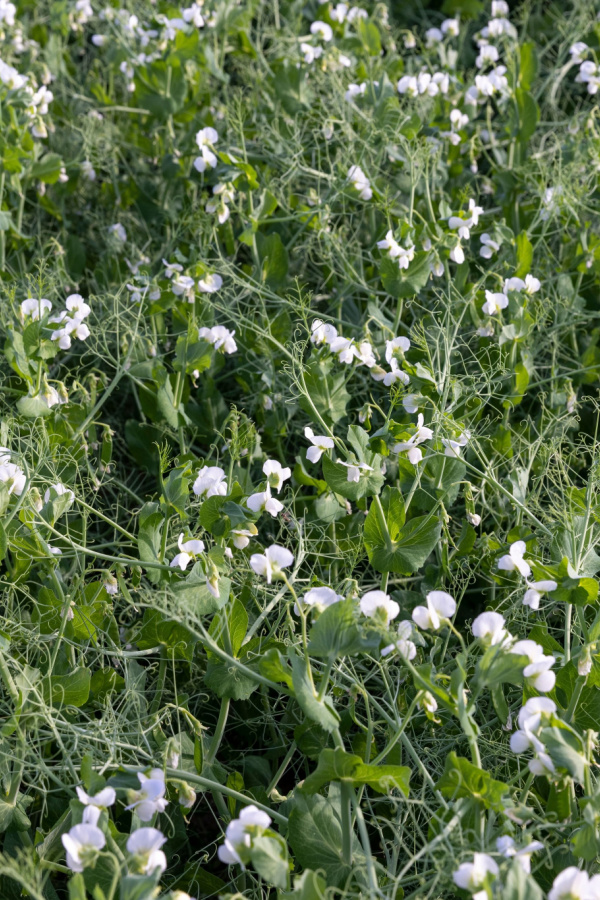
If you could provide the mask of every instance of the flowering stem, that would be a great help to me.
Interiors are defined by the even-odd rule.
[[[587,679],[586,676],[578,676],[565,716],[565,720],[570,723],[573,720],[576,708]]]

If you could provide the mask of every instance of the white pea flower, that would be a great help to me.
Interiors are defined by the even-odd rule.
[[[377,363],[372,346],[369,341],[364,340],[358,345],[357,352],[357,359],[358,363],[366,366],[369,368],[373,368]]]
[[[458,36],[460,28],[460,24],[458,18],[450,18],[443,21],[441,26],[441,30],[443,34],[448,35],[454,37]]]
[[[582,63],[584,60],[584,56],[588,50],[588,45],[581,41],[576,42],[570,47],[569,52],[570,53],[572,62],[578,63]]]
[[[217,132],[214,128],[207,126],[196,133],[196,142],[201,152],[201,156],[197,157],[194,161],[193,165],[198,172],[203,173],[207,167],[212,168],[216,168],[218,161],[217,157],[212,148],[218,141],[219,137]]]
[[[300,42],[300,49],[303,55],[303,60],[307,65],[311,65],[314,61],[322,56],[323,52],[323,48],[319,46],[314,46],[305,42]]]
[[[222,287],[223,281],[222,277],[218,274],[214,273],[215,274],[207,274],[198,281],[198,290],[202,293],[213,293],[217,291]]]
[[[203,28],[206,22],[203,12],[203,0],[195,0],[192,6],[181,10],[183,20],[188,24],[194,25],[197,28]]]
[[[204,466],[200,471],[193,485],[194,494],[204,500],[213,496],[225,496],[228,491],[228,487],[224,470],[220,467],[216,466]]]
[[[460,864],[457,870],[452,873],[453,880],[457,887],[474,894],[485,888],[487,883],[497,877],[499,873],[499,867],[493,858],[487,854],[475,852],[473,856],[473,861],[469,863],[464,863]],[[484,889],[481,893],[481,900],[488,896]]]
[[[224,224],[230,217],[229,203],[233,202],[235,195],[235,190],[232,184],[219,183],[213,187],[213,199],[209,199],[206,203],[205,208],[207,212],[212,214],[216,213],[219,224]]]
[[[475,513],[467,512],[466,517],[468,521],[472,526],[477,527],[481,524],[481,516]]]
[[[173,559],[170,564],[170,567],[179,567],[181,571],[185,571],[190,561],[198,554],[204,552],[205,546],[203,540],[191,539],[187,541],[183,541],[184,533],[180,533],[178,540],[178,546],[180,551]]]
[[[412,619],[419,627],[425,630],[432,630],[436,631],[443,625],[445,620],[449,620],[456,613],[456,602],[452,596],[446,592],[438,590],[429,592],[426,596],[426,606],[417,606],[412,613]]]
[[[116,223],[111,225],[108,230],[110,234],[116,236],[117,239],[123,243],[127,243],[127,235],[126,231],[124,227],[121,223]]]
[[[304,432],[306,438],[311,442],[312,446],[308,448],[306,455],[308,460],[312,463],[318,462],[323,454],[328,450],[334,448],[334,441],[331,437],[323,435],[315,435],[311,427],[306,425]]]
[[[566,868],[556,876],[551,889],[548,894],[548,900],[600,900],[600,875],[589,876],[587,872],[575,866],[571,866]]]
[[[418,95],[419,92],[418,87],[417,77],[405,75],[398,80],[397,89],[400,94],[407,94],[414,97]]]
[[[343,596],[339,594],[330,587],[323,586],[309,589],[295,605],[294,610],[298,615],[300,611],[299,607],[307,607],[318,610],[320,612],[332,605],[343,600]]]
[[[330,346],[331,352],[337,354],[339,362],[346,364],[350,364],[355,358],[359,358],[359,352],[353,340],[349,338],[345,338],[341,336],[337,336],[331,341]]]
[[[442,42],[443,38],[443,34],[441,30],[436,27],[431,27],[425,33],[426,48],[431,48],[436,44]]]
[[[405,394],[402,399],[402,403],[404,408],[407,413],[412,414],[417,413],[419,408],[419,401],[423,398],[418,394],[411,394]]]
[[[344,95],[346,102],[351,102],[357,98],[357,97],[364,96],[366,92],[367,86],[366,82],[360,83],[362,84],[350,83]]]
[[[21,495],[26,485],[26,477],[24,472],[15,463],[5,462],[0,465],[0,483],[5,484],[9,495],[14,493],[17,497]]]
[[[545,655],[542,647],[532,640],[522,640],[515,643],[509,651],[514,654],[527,656],[531,663],[525,667],[523,671],[524,678],[533,688],[541,693],[546,693],[554,688],[556,678],[555,673],[550,670],[556,661],[554,657]]]
[[[499,52],[495,45],[483,43],[479,47],[479,53],[475,61],[476,67],[480,69],[489,63],[496,63],[499,58]]]
[[[262,470],[267,478],[270,487],[274,489],[279,493],[281,488],[286,480],[291,478],[291,469],[288,467],[283,468],[277,460],[267,460],[264,464]]]
[[[166,856],[160,848],[165,844],[167,839],[158,829],[150,827],[143,827],[134,831],[129,837],[126,844],[127,851],[133,856],[136,867],[142,874],[150,875],[158,868],[161,874],[166,870],[167,866]]]
[[[333,31],[330,25],[320,20],[316,20],[311,24],[310,29],[311,34],[315,35],[324,41],[327,42],[331,41],[333,36]]]
[[[94,864],[100,851],[104,848],[106,841],[105,834],[95,825],[83,823],[74,826],[65,834],[61,835],[61,841],[66,851],[66,863],[71,871],[79,873],[84,871],[84,868]]]
[[[360,600],[359,604],[361,612],[366,616],[371,618],[384,620],[386,626],[399,614],[400,610],[399,604],[390,598],[390,596],[381,590],[373,590],[364,594]]]
[[[271,820],[268,814],[259,809],[254,805],[249,805],[242,810],[238,818],[229,822],[226,830],[224,843],[218,849],[218,857],[225,865],[238,864],[245,870],[245,865],[249,860],[248,852],[252,845],[253,837],[260,836],[265,829],[269,828]]]
[[[52,303],[48,300],[44,298],[38,299],[28,298],[20,303],[21,320],[23,321],[25,317],[29,317],[34,321],[39,321],[39,319],[52,310]]]
[[[266,577],[267,583],[271,584],[273,576],[279,575],[282,569],[291,566],[294,561],[294,556],[288,549],[278,545],[273,544],[265,550],[264,554],[253,554],[250,558],[250,566],[256,574]]]
[[[544,746],[537,736],[537,732],[543,727],[556,712],[556,704],[550,698],[542,697],[533,697],[528,700],[519,712],[518,721],[518,730],[511,735],[510,748],[515,754],[521,754],[531,748],[538,754],[543,751]]]
[[[465,257],[464,252],[460,243],[460,242],[450,249],[449,256],[452,261],[460,265],[465,262]]]
[[[216,350],[221,350],[225,353],[232,354],[237,351],[237,345],[234,339],[235,330],[231,331],[224,326],[217,325],[210,328],[206,327],[199,328],[198,333],[199,338],[205,340],[213,345]]]
[[[398,360],[394,357],[391,361],[389,372],[384,372],[383,379],[381,378],[379,373],[372,373],[376,380],[383,380],[385,386],[389,387],[398,382],[406,386],[410,382],[410,378],[407,373],[402,370],[399,366]]]
[[[246,504],[250,510],[256,513],[262,513],[264,510],[274,518],[284,509],[284,505],[278,500],[272,497],[269,484],[264,492],[258,492],[251,495],[246,499]]]
[[[357,463],[349,462],[345,462],[341,460],[336,460],[337,463],[344,466],[348,469],[347,482],[358,483],[362,474],[370,471],[374,471],[373,467],[361,462]]]
[[[509,553],[503,556],[498,560],[497,567],[502,571],[513,571],[517,570],[523,577],[528,578],[531,573],[531,567],[523,557],[527,549],[525,541],[516,541],[509,546]]]
[[[517,849],[513,838],[508,835],[500,836],[496,841],[496,847],[498,852],[506,858],[515,858],[525,873],[531,873],[531,857],[534,852],[544,849],[544,844],[539,841],[533,841],[521,849]]]
[[[237,528],[239,529],[234,529],[230,532],[234,546],[238,549],[244,549],[249,545],[251,538],[255,537],[257,533],[255,526],[252,526],[254,530]]]
[[[593,666],[593,662],[589,646],[586,646],[578,661],[577,665],[578,675],[585,678],[591,673]]]
[[[508,16],[510,11],[509,5],[507,0],[492,0],[491,9],[491,14],[492,18]]]
[[[194,279],[190,276],[183,275],[178,273],[172,278],[171,287],[172,292],[177,296],[185,295],[188,299],[193,298],[193,293],[195,285]]]
[[[424,425],[424,417],[422,413],[418,414],[417,427],[415,433],[406,441],[396,443],[392,448],[392,452],[397,453],[406,452],[408,460],[414,465],[421,461],[423,457],[422,451],[419,449],[418,445],[423,442],[429,440],[433,437],[433,430]]]
[[[163,257],[162,262],[165,268],[164,274],[167,279],[171,279],[179,273],[183,272],[183,266],[178,263],[170,263],[165,259]]]
[[[103,586],[107,594],[111,596],[114,596],[118,594],[118,581],[111,573],[107,573],[104,578],[103,582]]]
[[[72,503],[75,498],[74,492],[61,483],[56,483],[47,488],[44,494],[44,503],[48,503],[51,499],[54,500],[61,496],[65,496],[68,501]]]
[[[345,20],[348,12],[348,4],[340,2],[334,7],[330,11],[330,18],[334,21],[341,23]]]
[[[349,168],[347,175],[355,190],[359,192],[359,197],[364,200],[368,200],[371,199],[373,194],[369,179],[366,176],[362,169],[358,165],[354,165]]]
[[[86,806],[98,807],[99,809],[111,807],[116,801],[116,792],[114,788],[110,787],[106,787],[102,789],[97,793],[93,795],[89,795],[78,785],[76,789],[79,801]]]
[[[537,582],[528,582],[528,588],[523,598],[523,605],[528,606],[533,610],[539,609],[541,597],[544,593],[556,591],[558,584],[553,580],[542,580]]]
[[[338,336],[337,329],[332,325],[325,323],[318,319],[313,321],[311,328],[311,342],[318,346],[326,343],[326,344],[330,345],[334,339]]]
[[[397,649],[400,655],[410,661],[415,658],[417,651],[415,644],[410,639],[412,635],[413,623],[408,620],[404,620],[399,623],[397,631],[398,633],[398,639],[393,643],[388,645],[381,650],[381,656],[385,657]]]
[[[442,439],[442,443],[445,448],[445,456],[457,458],[460,458],[461,451],[468,443],[470,436],[469,432],[465,430],[456,440],[452,439]]]
[[[472,624],[471,628],[473,635],[477,638],[487,647],[491,646],[502,645],[510,636],[505,627],[505,620],[503,616],[496,612],[484,612],[475,618]]]
[[[485,259],[490,259],[500,248],[500,244],[492,239],[488,233],[485,233],[480,236],[480,241],[482,245],[480,249],[480,256]],[[504,287],[506,291],[506,282]]]
[[[466,240],[468,240],[470,236],[470,224],[469,220],[466,220],[459,216],[450,216],[448,220],[448,226],[452,231],[457,231],[459,238]]]
[[[156,813],[162,813],[168,804],[164,797],[166,789],[164,774],[161,769],[153,768],[148,776],[143,773],[138,773],[138,778],[141,786],[139,790],[128,792],[130,803],[125,809],[130,810],[135,809],[138,818],[143,822],[150,821]]]
[[[433,694],[428,691],[423,691],[420,696],[419,704],[425,712],[432,715],[436,712],[438,708],[438,704],[436,699]]]
[[[486,299],[482,307],[483,312],[489,315],[493,315],[504,309],[508,306],[509,300],[505,293],[499,292],[492,292],[486,289],[485,294]]]
[[[404,355],[411,347],[410,341],[407,337],[399,336],[401,337],[396,337],[391,340],[386,340],[386,346],[385,357],[388,364],[392,364],[392,359],[397,358],[402,359]]]

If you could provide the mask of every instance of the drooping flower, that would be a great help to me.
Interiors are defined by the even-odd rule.
[[[359,193],[359,197],[364,200],[370,200],[373,194],[369,179],[358,165],[354,165],[349,168],[347,175],[355,190]]]
[[[200,150],[201,155],[195,158],[193,165],[198,172],[202,173],[208,168],[216,168],[218,160],[213,148],[218,141],[219,137],[217,132],[214,128],[208,126],[196,132],[196,142]]]
[[[171,560],[170,567],[179,567],[181,571],[185,571],[190,561],[198,554],[204,552],[205,546],[203,541],[198,539],[183,540],[184,534],[180,533],[178,540],[178,545],[180,552]]]
[[[481,246],[480,251],[480,256],[485,259],[490,259],[500,248],[500,244],[492,239],[488,233],[483,233],[480,237]],[[506,289],[506,282],[504,288]]]
[[[381,590],[373,590],[364,594],[360,600],[359,605],[362,613],[366,616],[384,621],[386,626],[399,614],[400,610],[399,604],[390,598],[388,594]]]
[[[77,786],[76,791],[80,802],[87,806],[92,806],[105,809],[113,805],[116,800],[116,793],[115,789],[109,786],[102,789],[94,795],[90,795],[79,786]]]
[[[311,329],[311,342],[316,345],[320,345],[325,343],[329,345],[337,336],[337,330],[332,324],[324,323],[318,319],[312,322]]]
[[[264,554],[253,554],[250,558],[250,565],[256,574],[266,577],[267,583],[271,584],[273,576],[279,575],[282,569],[286,568],[292,565],[294,561],[294,556],[288,549],[278,545],[273,544],[265,550]]]
[[[542,694],[552,690],[556,681],[555,673],[550,670],[555,662],[555,657],[545,655],[542,647],[532,640],[522,640],[515,643],[510,649],[511,653],[529,657],[530,663],[523,669],[523,675],[528,684]]]
[[[488,315],[493,315],[504,309],[508,306],[509,300],[505,293],[499,292],[492,292],[486,289],[485,294],[486,299],[482,307],[482,311]]]
[[[193,485],[194,494],[204,500],[214,496],[225,496],[228,491],[228,487],[224,470],[220,467],[216,466],[204,466],[200,471]]]
[[[334,448],[334,439],[324,435],[315,435],[311,427],[306,425],[304,432],[306,438],[311,442],[312,446],[308,448],[306,455],[308,460],[313,463],[318,462],[325,451]]]
[[[345,598],[329,587],[324,586],[309,589],[298,601],[293,610],[299,615],[299,607],[307,607],[318,610],[320,612],[332,605],[339,602]]]
[[[310,29],[311,34],[318,36],[321,39],[326,42],[332,41],[333,31],[330,25],[320,20],[316,20],[311,24]]]
[[[143,773],[138,773],[138,778],[141,786],[139,790],[128,792],[130,803],[126,808],[128,810],[135,809],[138,817],[142,822],[150,821],[156,813],[164,812],[168,802],[164,797],[166,789],[164,774],[161,769],[153,768],[148,776]]]
[[[270,816],[252,804],[243,809],[240,813],[239,818],[230,821],[226,830],[224,842],[218,849],[218,857],[225,865],[238,864],[245,870],[245,864],[249,861],[249,851],[252,846],[253,838],[261,835],[265,829],[269,828],[271,821]]]
[[[496,839],[496,847],[498,852],[502,854],[505,858],[514,858],[525,872],[529,874],[531,870],[531,857],[534,852],[544,849],[544,845],[541,841],[534,840],[521,849],[517,849],[514,839],[508,835],[504,835]]]
[[[473,856],[473,861],[460,864],[458,868],[453,874],[453,880],[456,886],[473,894],[484,888],[488,882],[496,878],[499,873],[499,867],[493,858],[487,854],[475,852]],[[488,895],[483,891],[481,900]]]
[[[362,474],[367,472],[374,471],[373,467],[363,462],[347,462],[340,460],[336,460],[337,463],[346,467],[348,471],[347,478],[347,482],[358,483]]]
[[[263,466],[263,472],[266,476],[270,487],[274,489],[279,493],[281,488],[286,480],[291,478],[291,469],[288,467],[283,468],[277,460],[267,460]]]
[[[79,873],[84,871],[84,868],[94,864],[100,851],[104,848],[106,841],[105,835],[95,824],[82,823],[72,827],[69,832],[61,836],[61,841],[66,852],[66,862],[71,871]]]
[[[456,602],[452,596],[446,592],[438,590],[429,592],[426,596],[426,606],[416,606],[412,613],[412,619],[419,627],[425,630],[437,630],[443,625],[445,621],[450,619],[456,613]]]
[[[202,293],[213,293],[218,291],[222,287],[223,281],[222,276],[216,273],[207,273],[197,282],[198,290]]]
[[[470,435],[468,431],[464,431],[457,439],[442,439],[442,443],[445,448],[445,456],[457,458],[460,458],[461,450],[467,445]]]
[[[587,872],[575,866],[569,866],[557,875],[548,894],[548,900],[600,900],[600,875],[589,876]]]
[[[534,582],[528,582],[528,588],[523,598],[523,605],[528,606],[533,610],[539,609],[540,600],[543,594],[548,592],[552,592],[556,590],[558,586],[557,582],[551,579]]]
[[[136,868],[143,874],[151,874],[158,868],[161,874],[166,870],[167,866],[166,856],[160,848],[165,844],[167,839],[158,829],[151,827],[145,827],[135,830],[129,837],[126,844],[127,851],[133,856]]]
[[[249,509],[256,513],[268,512],[274,518],[282,511],[284,507],[282,503],[271,495],[271,490],[268,484],[266,490],[262,492],[258,492],[251,495],[247,498],[246,503]]]
[[[423,456],[422,452],[418,445],[433,438],[433,430],[424,425],[424,417],[422,413],[419,413],[417,423],[416,431],[408,440],[396,443],[392,448],[394,453],[401,453],[406,452],[407,457],[412,464],[416,465],[422,460]]]
[[[481,641],[486,646],[492,646],[503,644],[510,635],[508,633],[505,628],[505,620],[503,616],[496,612],[484,612],[475,618],[472,624],[471,628],[473,635]]]
[[[414,643],[411,639],[413,628],[413,623],[408,620],[402,620],[397,627],[398,637],[393,643],[386,646],[381,650],[381,656],[385,657],[397,649],[400,655],[410,661],[415,658],[417,651]]]
[[[9,495],[14,493],[17,497],[21,495],[26,485],[26,476],[22,469],[14,463],[9,462],[0,463],[0,483],[5,485]]]
[[[27,298],[26,300],[22,301],[20,305],[21,318],[23,321],[25,317],[29,317],[34,321],[39,321],[39,319],[52,310],[52,303],[48,300],[44,298],[37,299]]]
[[[237,345],[234,339],[235,331],[230,331],[224,326],[217,325],[210,328],[206,327],[199,328],[198,333],[199,338],[205,340],[213,345],[218,350],[222,350],[224,353],[231,354],[237,351]]]
[[[528,578],[531,573],[531,567],[523,558],[527,548],[525,541],[516,541],[509,546],[509,553],[501,557],[498,561],[497,566],[500,571],[513,571],[517,570],[523,577]]]

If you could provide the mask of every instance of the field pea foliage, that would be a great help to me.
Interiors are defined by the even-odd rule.
[[[310,0],[0,0],[0,895],[3,900],[187,900],[191,898],[445,900],[592,900],[600,898],[600,550],[600,379],[600,2],[445,0],[436,3]]]

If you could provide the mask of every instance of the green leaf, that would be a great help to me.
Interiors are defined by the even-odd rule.
[[[413,260],[407,270],[401,270],[397,262],[386,257],[380,261],[380,273],[383,286],[388,293],[397,298],[409,297],[419,292],[426,284],[431,274],[429,253],[423,252],[416,252]]]
[[[55,153],[49,153],[44,155],[41,159],[33,164],[30,171],[30,176],[36,180],[50,184],[55,184],[58,180],[62,164],[61,158]]]
[[[477,800],[487,808],[500,812],[504,808],[502,798],[509,790],[508,785],[492,778],[489,773],[476,766],[466,759],[459,756],[452,750],[446,758],[445,769],[436,786],[443,795],[452,799],[467,798]]]
[[[380,642],[380,635],[374,631],[370,634],[366,630],[358,628],[354,601],[350,598],[327,607],[319,616],[311,628],[309,638],[309,654],[317,657],[326,658],[350,655],[378,647]]]
[[[308,796],[297,790],[294,795],[294,807],[289,815],[288,839],[298,865],[324,871],[328,885],[342,886],[353,870],[344,860],[342,850],[342,832],[339,812],[332,800],[319,795]],[[359,853],[358,842],[353,834],[353,857]]]
[[[261,674],[273,681],[285,683],[289,688],[293,687],[291,670],[285,658],[280,651],[276,648],[271,647],[262,655],[259,661],[259,669]]]
[[[138,550],[141,561],[154,562],[160,562],[161,533],[164,522],[164,516],[157,502],[145,503],[139,514],[138,539]],[[150,568],[147,572],[147,577],[151,582],[156,583],[160,580],[160,570]]]
[[[4,527],[0,521],[0,563],[4,558],[8,548],[8,543],[6,533]]]
[[[381,488],[384,480],[380,467],[380,456],[375,456],[370,463],[375,471],[362,471],[358,482],[348,481],[348,468],[338,462],[333,462],[328,456],[323,456],[322,460],[323,478],[334,492],[348,499],[355,501],[362,497],[376,495]]]
[[[346,782],[350,784],[367,785],[374,789],[377,793],[385,794],[394,789],[398,789],[407,797],[409,793],[409,782],[411,775],[411,770],[405,766],[388,765],[380,766],[366,764],[360,757],[346,752],[342,748],[338,747],[334,749],[325,749],[320,753],[317,768],[305,779],[302,789],[305,793],[313,794],[320,790],[324,785],[333,781]]]
[[[285,841],[281,837],[262,835],[253,839],[250,854],[252,863],[259,875],[269,883],[281,888],[286,888],[289,869]]]
[[[198,638],[194,635],[181,623],[176,620],[167,617],[164,613],[151,609],[145,609],[141,629],[136,638],[137,645],[141,650],[163,645],[167,650],[169,659],[191,661]]]
[[[523,278],[530,273],[533,260],[533,247],[526,232],[522,230],[517,237],[517,267],[515,271],[515,276]]]
[[[357,21],[356,29],[359,37],[366,51],[372,56],[378,57],[381,53],[381,38],[377,27],[373,22],[365,21],[362,17]]]
[[[128,875],[121,876],[120,885],[120,900],[153,900],[156,896],[156,887],[160,878],[160,874],[150,875]]]
[[[85,882],[82,873],[76,873],[69,880],[68,886],[69,892],[69,900],[86,900],[86,893]]]
[[[528,91],[521,88],[516,88],[515,93],[519,115],[519,128],[518,135],[520,140],[525,143],[531,138],[536,128],[540,115],[539,107],[532,94]]]
[[[325,731],[330,732],[339,727],[340,719],[332,704],[331,698],[327,697],[319,699],[307,673],[305,659],[294,655],[291,660],[292,668],[292,679],[295,696],[300,707],[308,717],[322,727]]]
[[[83,707],[87,701],[90,693],[91,673],[89,669],[84,667],[78,667],[68,674],[64,675],[52,675],[49,679],[45,679],[43,683],[43,691],[45,701],[55,706],[66,706]]]
[[[583,750],[580,739],[567,729],[556,726],[541,729],[540,736],[555,766],[563,769],[576,781],[580,783],[584,782],[585,764]]]
[[[267,236],[257,233],[256,237],[259,257],[261,264],[261,280],[276,289],[283,287],[286,281],[289,265],[287,252],[278,233],[273,233]]]
[[[310,359],[304,371],[304,381],[310,400],[303,393],[299,399],[300,407],[310,416],[314,416],[313,406],[329,426],[335,424],[346,415],[346,409],[351,397],[346,388],[346,376],[338,367],[334,368],[332,358],[315,358]],[[317,425],[317,433],[321,433]]]
[[[322,876],[315,872],[309,869],[305,869],[303,873],[298,877],[294,877],[294,888],[293,892],[281,895],[281,900],[313,900],[325,900],[326,883]]]
[[[526,91],[530,91],[538,69],[538,63],[534,42],[524,42],[520,48],[520,66],[519,79],[520,87]]]
[[[423,565],[438,542],[441,530],[441,526],[437,516],[429,515],[415,518],[408,521],[397,534],[396,538],[387,543],[380,527],[375,521],[376,517],[373,503],[367,517],[370,521],[365,523],[364,541],[371,564],[377,572],[392,572],[408,576],[414,573]]]

